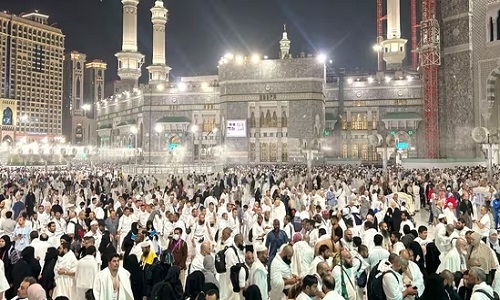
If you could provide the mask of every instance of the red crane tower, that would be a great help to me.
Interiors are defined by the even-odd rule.
[[[412,65],[413,69],[417,69],[418,65],[418,55],[417,51],[418,46],[417,41],[417,29],[419,26],[417,23],[417,0],[411,0],[411,43]]]
[[[425,154],[426,158],[431,159],[439,158],[439,123],[438,110],[439,106],[438,89],[438,67],[441,63],[440,50],[440,29],[439,24],[436,18],[436,0],[422,0],[422,20],[420,25],[421,41],[419,52],[420,56],[420,67],[422,84],[424,130]]]

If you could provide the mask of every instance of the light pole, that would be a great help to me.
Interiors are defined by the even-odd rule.
[[[163,132],[163,126],[160,124],[156,124],[155,128],[155,132],[158,134],[158,150],[161,151],[162,149],[161,136]]]
[[[190,129],[191,132],[193,136],[193,161],[196,161],[197,152],[198,152],[196,148],[196,135],[199,129],[199,127],[195,124],[193,124]]]
[[[89,124],[89,123],[88,113],[91,109],[92,108],[90,104],[85,104],[81,107],[84,112],[85,121],[84,119],[85,128],[84,130],[86,137],[86,144],[88,145],[90,141],[90,130],[88,130]]]
[[[137,142],[138,128],[136,126],[132,126],[130,129],[130,131],[134,136],[134,149],[135,163],[136,168],[137,166]]]

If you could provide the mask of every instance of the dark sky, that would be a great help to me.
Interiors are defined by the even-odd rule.
[[[371,48],[376,40],[376,0],[166,0],[165,4],[170,13],[167,25],[167,63],[173,68],[172,76],[180,76],[202,74],[215,74],[218,60],[227,52],[249,54],[256,52],[271,57],[277,57],[283,22],[287,24],[292,54],[297,55],[302,51],[313,54],[320,53],[327,53],[337,66],[351,69],[357,67],[366,70],[376,70],[376,55]],[[37,9],[42,13],[50,14],[50,23],[56,23],[66,36],[66,51],[76,50],[87,54],[88,59],[99,58],[108,62],[108,79],[116,79],[116,59],[113,54],[121,49],[122,31],[122,5],[120,0],[56,0],[0,0],[0,9],[18,13]],[[149,9],[153,6],[155,0],[141,0],[139,5],[138,24],[138,36],[139,50],[146,55],[145,67],[151,62],[152,32]],[[403,35],[409,39],[409,1],[402,0],[402,17]],[[143,76],[140,81],[145,81],[147,77]]]

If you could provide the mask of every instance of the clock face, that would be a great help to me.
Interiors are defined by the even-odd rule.
[[[269,84],[266,84],[265,89],[267,91],[269,91],[271,89]]]

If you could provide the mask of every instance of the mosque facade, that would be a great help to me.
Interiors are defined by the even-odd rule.
[[[303,54],[296,57],[291,54],[291,42],[285,29],[280,42],[280,54],[275,60],[266,57],[225,55],[219,62],[218,73],[210,76],[183,77],[175,83],[168,81],[170,67],[166,64],[164,34],[167,12],[161,1],[157,1],[152,9],[153,37],[153,63],[148,67],[150,83],[143,85],[137,84],[144,56],[138,52],[134,32],[129,23],[135,24],[134,15],[138,0],[125,0],[124,5],[124,42],[117,56],[119,63],[118,75],[123,79],[116,88],[119,92],[112,96],[96,103],[98,144],[101,149],[128,148],[134,149],[152,163],[174,161],[208,161],[223,159],[225,163],[298,163],[310,159],[314,161],[349,161],[377,163],[382,160],[376,148],[398,144],[404,157],[419,157],[423,151],[421,83],[418,74],[406,72],[395,66],[393,70],[373,74],[347,73],[321,58]],[[383,138],[379,145],[372,144],[368,137],[376,134]]]

